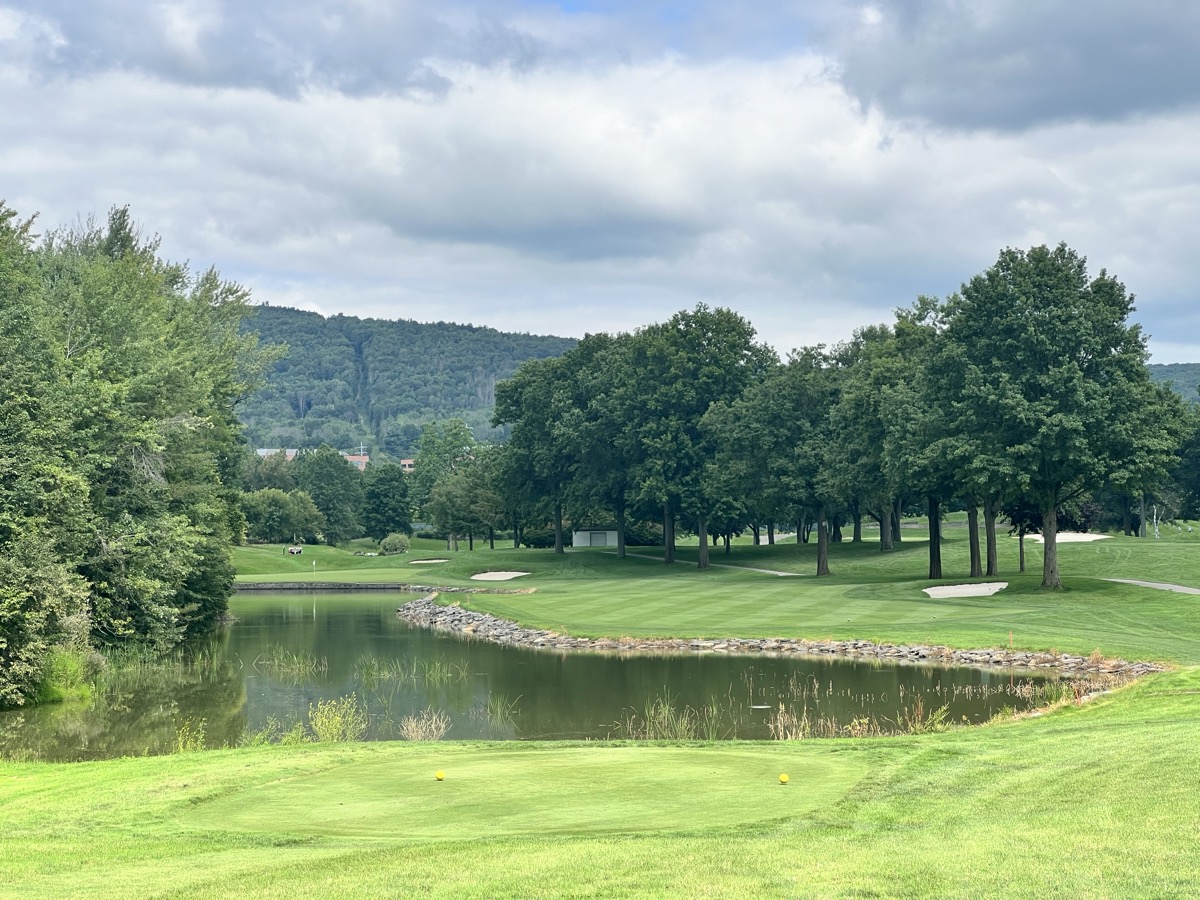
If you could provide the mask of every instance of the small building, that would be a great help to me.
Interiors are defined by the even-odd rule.
[[[298,449],[294,448],[258,448],[255,452],[259,457],[266,458],[272,457],[280,453],[284,454],[287,461],[293,461],[298,453]]]
[[[572,547],[616,547],[618,543],[618,531],[614,528],[597,527],[593,528],[580,528],[572,530]]]
[[[350,453],[342,452],[341,454],[346,461],[360,471],[364,471],[370,460],[369,454],[364,452],[356,453]]]
[[[406,473],[412,473],[415,467],[415,459],[401,459],[399,464],[402,470]]]

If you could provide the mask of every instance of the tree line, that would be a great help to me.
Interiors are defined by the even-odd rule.
[[[629,334],[591,334],[560,358],[527,362],[496,390],[495,423],[509,425],[512,435],[497,461],[499,507],[542,511],[554,524],[556,551],[563,549],[563,518],[611,517],[621,537],[630,518],[659,523],[666,562],[674,559],[674,531],[682,526],[699,536],[699,566],[709,565],[709,540],[780,523],[795,523],[799,534],[815,533],[818,575],[829,574],[829,544],[848,523],[859,541],[864,518],[878,522],[881,550],[893,549],[902,513],[918,503],[930,522],[929,578],[942,578],[940,523],[949,504],[968,511],[971,577],[997,574],[996,522],[1003,512],[1023,532],[1036,529],[1044,535],[1043,587],[1061,588],[1056,539],[1063,511],[1077,515],[1081,503],[1115,498],[1124,511],[1127,533],[1140,498],[1157,491],[1195,498],[1196,415],[1176,394],[1149,379],[1145,335],[1128,319],[1135,307],[1124,285],[1103,271],[1092,278],[1081,255],[1064,245],[1002,252],[995,264],[945,299],[922,297],[888,323],[861,328],[843,345],[804,347],[780,361],[736,312],[702,306]]]
[[[104,223],[90,221],[36,237],[32,223],[0,203],[0,525],[0,706],[24,703],[36,693],[56,650],[87,655],[91,648],[136,645],[162,649],[211,626],[225,614],[233,580],[229,547],[243,532],[238,486],[241,446],[233,405],[256,387],[273,356],[239,327],[248,311],[248,292],[211,270],[198,273],[160,258],[158,239],[141,237],[126,208],[113,209]]]

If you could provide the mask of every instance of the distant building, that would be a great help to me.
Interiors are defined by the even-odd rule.
[[[415,459],[401,459],[399,464],[404,472],[410,473],[414,470],[415,464]]]
[[[258,456],[265,458],[274,456],[282,452],[285,454],[288,461],[293,461],[299,450],[294,448],[260,448],[255,451]]]
[[[347,461],[361,472],[365,469],[370,460],[369,454],[362,452],[353,454],[344,452],[340,453]]]

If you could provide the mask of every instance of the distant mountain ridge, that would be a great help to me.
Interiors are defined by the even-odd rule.
[[[1165,384],[1171,387],[1188,401],[1200,403],[1200,363],[1177,363],[1173,364],[1153,364],[1149,365],[1151,379],[1156,382]]]
[[[311,447],[326,443],[343,450],[361,445],[399,457],[414,453],[421,423],[458,416],[464,419],[481,437],[489,433],[495,383],[510,376],[524,360],[558,356],[575,346],[575,339],[504,332],[485,327],[335,315],[331,317],[287,307],[260,306],[244,327],[258,333],[264,344],[288,344],[288,353],[268,374],[265,387],[239,405],[238,412],[250,443],[257,447]]]

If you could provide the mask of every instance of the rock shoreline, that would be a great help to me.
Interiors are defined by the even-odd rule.
[[[862,640],[843,641],[782,638],[745,639],[611,638],[591,639],[524,627],[506,619],[454,605],[440,605],[433,594],[398,607],[397,616],[410,624],[504,645],[559,652],[581,652],[631,654],[675,654],[702,653],[786,656],[840,657],[879,660],[891,663],[1033,670],[1055,670],[1070,676],[1102,675],[1129,678],[1166,670],[1164,666],[1146,662],[1131,662],[1121,659],[1102,659],[1044,652],[995,649],[957,650],[944,646],[878,644]],[[455,589],[461,593],[472,589]]]

